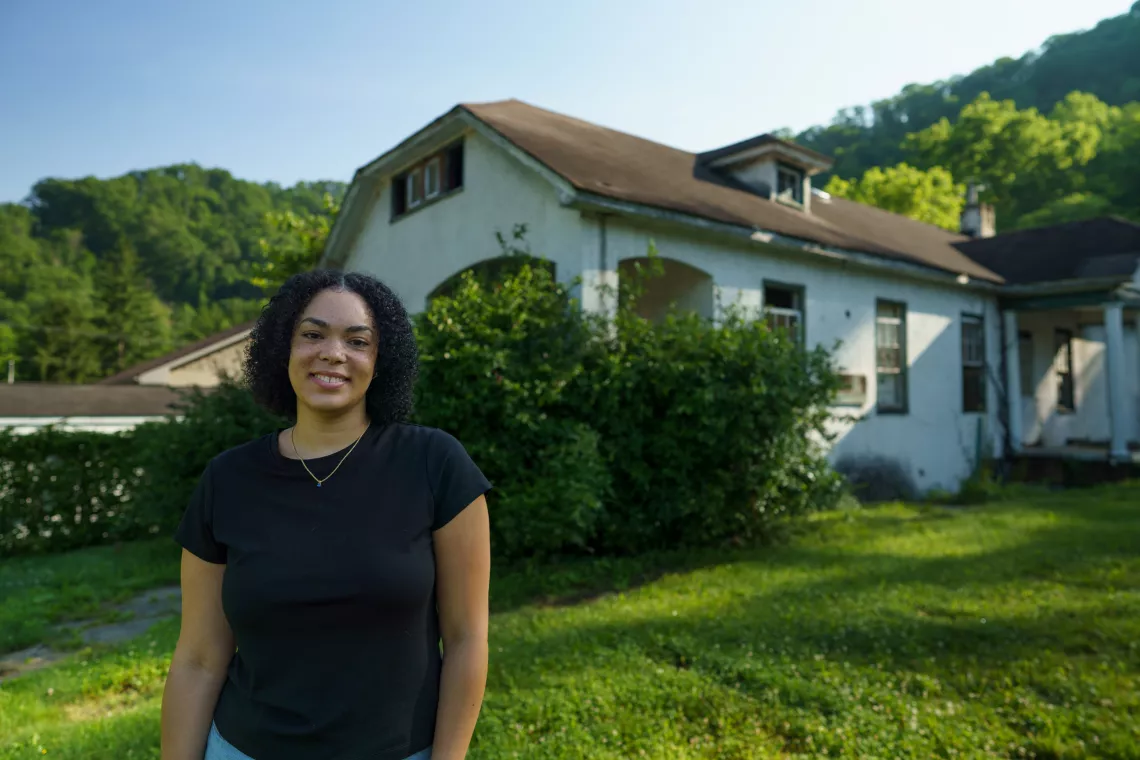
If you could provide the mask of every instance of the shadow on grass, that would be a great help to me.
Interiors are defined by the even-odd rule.
[[[757,548],[746,550],[715,550],[662,552],[634,557],[569,558],[554,562],[523,562],[493,567],[490,605],[492,614],[506,613],[524,606],[549,607],[566,607],[617,593],[627,592],[652,583],[672,574],[684,574],[760,556],[765,549]]]
[[[974,554],[925,558],[812,546],[783,547],[764,553],[708,554],[684,567],[684,571],[726,564],[746,565],[759,582],[755,592],[728,601],[712,593],[706,608],[680,615],[631,622],[615,614],[612,622],[565,626],[534,638],[502,640],[513,662],[542,661],[553,652],[586,648],[608,649],[632,643],[659,661],[696,667],[716,649],[756,648],[808,659],[820,655],[865,665],[925,669],[933,657],[938,669],[993,668],[1046,653],[1109,657],[1135,672],[1140,666],[1140,601],[1115,591],[1140,591],[1140,521],[1114,512],[1071,520],[1027,533],[1022,543]],[[1041,608],[1026,600],[1037,589],[1045,599],[1050,591],[1071,592]],[[793,570],[775,585],[764,585],[765,576]]]
[[[834,546],[825,541],[736,549],[730,548],[666,552],[627,558],[575,558],[556,563],[522,563],[494,568],[491,604],[493,613],[507,612],[525,605],[556,607],[572,605],[617,592],[628,592],[672,574],[681,574],[731,564],[752,563],[775,568],[793,568],[803,573],[833,576],[800,589],[795,593],[848,595],[869,588],[920,583],[954,590],[972,584],[1002,584],[1016,579],[1060,581],[1068,585],[1088,584],[1096,588],[1104,563],[1140,557],[1140,503],[1134,517],[1119,509],[1096,510],[1083,515],[1069,509],[1055,526],[1027,531],[1024,540],[1013,546],[982,553],[925,558],[896,554],[852,551],[853,539]],[[919,525],[939,527],[970,516],[960,508],[927,507],[908,515],[858,515],[853,518],[859,529],[880,537],[890,534],[903,535]],[[1120,577],[1118,587],[1140,583],[1134,574]],[[1023,509],[995,507],[990,513],[1015,515]],[[821,532],[819,525],[798,530],[811,535]]]

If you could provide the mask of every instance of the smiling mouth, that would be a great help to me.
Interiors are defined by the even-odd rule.
[[[348,379],[345,377],[321,373],[312,373],[312,377],[322,384],[328,386],[339,386],[347,383]]]

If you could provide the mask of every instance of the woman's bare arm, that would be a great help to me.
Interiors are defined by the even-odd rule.
[[[437,573],[437,598],[444,652],[437,720],[432,753],[433,760],[462,760],[466,755],[482,703],[487,675],[490,559],[489,517],[485,498],[481,496],[433,535]]]
[[[182,613],[180,634],[173,656],[162,700],[161,760],[202,760],[214,709],[235,649],[233,635],[222,609],[221,591],[225,565],[208,563],[183,549],[181,566],[182,592]]]

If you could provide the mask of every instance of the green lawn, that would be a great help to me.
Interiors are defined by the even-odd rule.
[[[1140,758],[1140,484],[1036,496],[969,509],[891,506],[821,515],[786,547],[666,556],[637,561],[583,563],[499,574],[493,583],[492,662],[487,699],[471,758],[596,758],[937,757]],[[158,701],[177,626],[171,621],[128,645],[107,651],[83,650],[53,667],[0,686],[0,760],[48,756],[60,758],[156,758]],[[612,575],[627,589],[593,598],[585,596]]]
[[[0,654],[46,641],[66,645],[67,639],[52,633],[51,624],[80,619],[109,619],[108,605],[125,600],[143,590],[166,584],[177,584],[179,577],[179,553],[171,538],[79,550],[60,555],[29,556],[0,561]]]

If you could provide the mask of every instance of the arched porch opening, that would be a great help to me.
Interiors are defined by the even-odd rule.
[[[640,316],[651,321],[658,322],[664,319],[672,305],[679,310],[693,312],[706,319],[714,318],[715,302],[715,286],[712,276],[703,270],[673,259],[657,258],[664,268],[660,275],[646,275],[643,284],[644,290],[637,300],[635,312]],[[644,272],[650,267],[651,261],[646,256],[621,260],[618,265],[619,279],[627,283],[637,276],[636,268],[639,264]]]
[[[516,273],[525,265],[545,269],[549,272],[552,278],[556,276],[556,266],[553,261],[524,254],[498,256],[478,262],[447,277],[429,293],[426,300],[428,307],[437,297],[452,297],[461,282],[463,275],[470,271],[486,288],[499,283]]]

